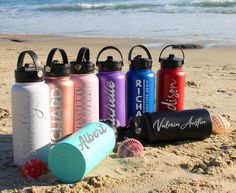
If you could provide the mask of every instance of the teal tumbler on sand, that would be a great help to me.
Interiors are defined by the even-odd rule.
[[[64,182],[69,183],[75,182],[80,180],[107,156],[112,151],[115,146],[116,140],[116,129],[109,124],[101,122],[94,122],[84,127],[80,130],[71,135],[55,145],[51,150],[49,154],[48,160],[49,168],[53,175],[60,180]]]

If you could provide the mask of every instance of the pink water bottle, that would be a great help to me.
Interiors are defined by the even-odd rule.
[[[74,126],[73,128],[74,132],[85,126],[90,123],[99,121],[99,84],[98,77],[94,73],[95,65],[90,60],[90,52],[88,48],[82,47],[79,52],[76,61],[71,61],[72,79],[74,82]]]
[[[51,143],[54,144],[56,143],[66,136],[72,134],[73,130],[73,116],[74,108],[73,110],[74,100],[74,86],[73,82],[70,77],[71,72],[70,67],[66,53],[63,49],[54,48],[50,52],[47,59],[47,63],[45,67],[46,76],[45,80],[49,87],[50,91],[50,112],[51,134]],[[54,56],[57,51],[59,51],[62,57],[63,61],[62,62],[56,61],[58,60],[53,60]]]

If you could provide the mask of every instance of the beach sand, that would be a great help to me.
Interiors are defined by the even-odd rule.
[[[103,47],[107,45],[113,45],[118,47],[122,51],[125,63],[124,71],[128,71],[127,57],[128,51],[133,45],[140,44],[158,44],[158,40],[114,38],[79,38],[52,36],[28,35],[0,35],[0,191],[5,192],[120,192],[128,193],[137,192],[143,193],[166,192],[236,192],[236,131],[234,130],[228,134],[215,136],[214,134],[209,138],[202,141],[185,141],[168,144],[163,143],[154,145],[145,145],[144,157],[120,159],[113,153],[102,162],[81,181],[73,184],[64,184],[49,175],[41,177],[37,180],[26,179],[21,176],[20,169],[13,164],[12,136],[11,121],[11,87],[14,82],[14,71],[19,53],[24,50],[32,49],[38,54],[41,62],[45,64],[47,55],[51,48],[58,47],[65,49],[68,54],[70,60],[74,60],[80,47],[85,46],[90,48],[92,61],[95,61],[98,51]],[[223,47],[221,48],[214,48],[192,49],[185,50],[186,60],[183,68],[186,73],[185,102],[185,109],[200,108],[206,108],[213,114],[219,114],[227,118],[233,130],[236,126],[236,47]],[[160,48],[150,47],[154,62],[152,70],[156,73],[159,68],[158,59]]]

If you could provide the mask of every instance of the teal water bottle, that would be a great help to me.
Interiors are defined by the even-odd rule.
[[[108,123],[98,122],[94,122],[84,127],[67,138],[56,144],[51,150],[49,154],[48,160],[49,168],[53,175],[60,180],[67,183],[72,183],[80,180],[107,156],[108,156],[115,146],[116,140],[116,129]]]

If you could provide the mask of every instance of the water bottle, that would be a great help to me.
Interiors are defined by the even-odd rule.
[[[137,45],[132,48],[131,49],[128,56],[128,60],[130,61],[129,71],[127,73],[127,93],[128,107],[127,105],[128,111],[128,119],[132,117],[141,116],[143,113],[148,112],[154,112],[155,110],[155,75],[151,69],[152,67],[152,58],[150,53],[147,48],[142,45]],[[138,55],[132,59],[132,54],[133,50],[138,47],[141,48],[147,53],[148,58],[144,58],[140,55]]]
[[[182,71],[182,67],[184,63],[184,53],[182,49],[178,47],[181,51],[183,55],[183,59],[175,57],[174,54],[170,54],[169,57],[165,57],[161,58],[163,52],[166,48],[174,46],[172,45],[168,45],[162,50],[159,57],[159,61],[161,65],[161,69],[158,71],[157,76],[157,87],[156,106],[156,110],[159,111],[178,111],[183,110],[184,102],[184,94],[185,78],[185,74],[183,70]]]
[[[21,166],[31,159],[38,159],[43,161],[47,161],[48,153],[50,149],[50,120],[49,93],[49,89],[47,85],[44,81],[44,76],[43,67],[40,63],[37,55],[33,51],[29,50],[30,51],[23,51],[19,56],[17,64],[17,68],[15,71],[15,79],[16,83],[12,87],[11,91],[12,101],[12,122],[13,138],[13,142],[14,164]],[[27,53],[33,60],[33,64],[27,63],[24,64],[24,58]]]
[[[135,117],[131,119],[128,126],[124,128],[117,128],[118,136],[118,140],[122,140],[125,137],[130,137],[135,138],[139,140],[142,140],[148,143],[157,143],[165,141],[173,141],[194,139],[197,140],[206,138],[210,136],[212,132],[212,124],[210,114],[206,109],[191,109],[193,110],[188,110],[168,112],[161,112],[145,113],[139,117]]]
[[[107,156],[108,156],[115,146],[116,140],[116,129],[110,125],[102,122],[94,122],[84,127],[76,132],[72,135],[58,143],[51,149],[48,160],[49,168],[53,175],[60,180],[67,183],[72,183],[80,180],[81,179]]]
[[[99,115],[100,119],[110,120],[113,126],[117,127],[126,125],[126,78],[125,74],[121,71],[123,64],[123,58],[120,50],[115,47],[111,46],[107,46],[102,49],[99,53],[97,57],[96,64],[98,66],[99,72],[97,75],[99,79]],[[104,61],[99,61],[99,58],[102,53],[109,49],[114,50],[118,52],[122,60],[114,60],[112,56],[107,56],[107,59]]]
[[[46,77],[45,79],[50,89],[50,112],[51,134],[51,143],[54,144],[66,136],[71,134],[73,131],[73,124],[74,102],[74,84],[70,77],[71,72],[70,67],[67,56],[64,50],[57,48],[53,48],[48,55],[47,62],[45,67]],[[53,60],[54,56],[58,50],[62,57],[62,62],[56,61],[58,60]]]
[[[90,60],[90,52],[88,48],[82,47],[79,52],[76,61],[71,62],[72,78],[74,82],[74,132],[78,130],[88,124],[92,122],[98,122],[99,120],[99,86],[98,77],[94,74],[95,64],[93,64]]]

